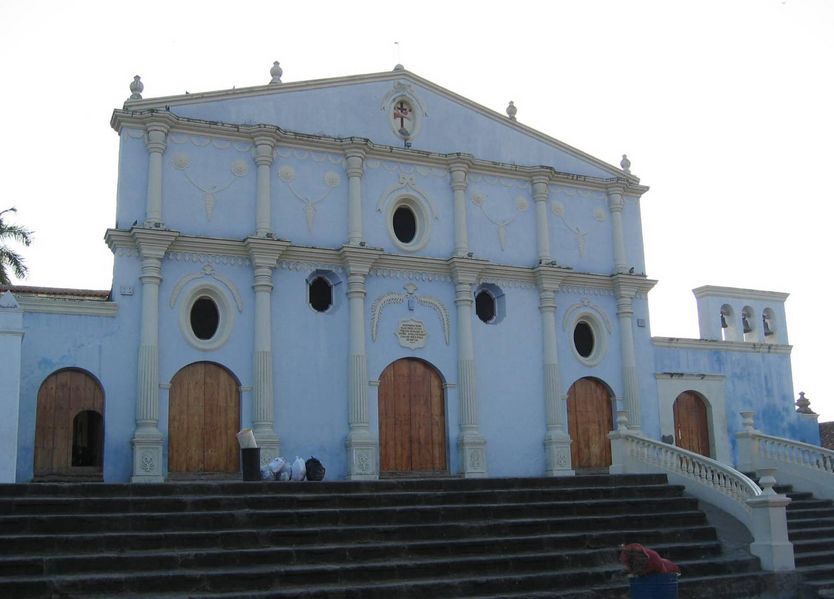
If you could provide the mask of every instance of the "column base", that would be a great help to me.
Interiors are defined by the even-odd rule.
[[[570,446],[572,442],[568,434],[562,431],[552,431],[546,433],[544,441],[546,464],[545,476],[571,476],[575,475],[575,471],[571,467],[571,461]]]
[[[458,447],[460,452],[461,464],[461,473],[464,478],[483,478],[487,477],[487,469],[485,448],[486,442],[482,435],[477,432],[465,432],[460,435],[458,441]]]
[[[254,428],[253,432],[257,445],[260,449],[260,465],[262,468],[268,464],[275,458],[280,456],[280,439],[270,427]]]
[[[162,468],[163,438],[157,427],[137,428],[131,443],[133,447],[133,473],[131,477],[131,483],[158,483],[165,482]]]
[[[359,430],[350,432],[346,441],[347,459],[347,480],[379,480],[378,457],[378,443],[368,432]]]

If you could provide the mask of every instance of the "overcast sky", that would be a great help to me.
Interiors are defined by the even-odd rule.
[[[30,272],[28,285],[108,289],[113,258],[103,242],[104,230],[114,225],[118,135],[109,128],[110,114],[126,100],[133,75],[141,74],[147,97],[267,84],[273,60],[281,61],[285,82],[386,71],[399,62],[415,73],[501,113],[513,99],[521,122],[615,165],[628,153],[634,173],[652,189],[641,200],[648,276],[660,280],[650,297],[653,336],[698,337],[693,287],[710,284],[789,292],[787,315],[796,392],[805,391],[822,420],[834,420],[834,395],[826,370],[831,367],[830,276],[834,149],[834,3],[829,0],[570,1],[454,2],[155,2],[130,3],[3,0],[0,4],[0,100],[5,118],[0,152],[1,208],[17,206],[16,222],[35,230],[34,245],[23,250]]]

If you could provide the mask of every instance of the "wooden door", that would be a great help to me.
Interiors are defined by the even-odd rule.
[[[179,371],[172,380],[169,396],[168,460],[170,473],[235,473],[240,471],[239,450],[236,435],[240,425],[240,406],[239,387],[235,379],[221,366],[205,362],[200,362],[188,366]]]
[[[104,404],[103,391],[95,379],[84,371],[67,369],[51,374],[42,384],[38,393],[36,413],[36,427],[34,459],[34,475],[38,477],[59,478],[81,476],[100,476],[102,470],[104,429],[103,420]],[[85,422],[92,422],[95,430],[85,429],[85,442],[95,443],[93,459],[81,461],[85,466],[73,466],[74,433],[77,433],[77,417],[84,412],[94,412],[99,418],[84,418]],[[76,436],[76,447],[81,442]]]
[[[595,379],[585,378],[575,382],[569,390],[567,406],[569,433],[572,440],[571,449],[572,465],[574,469],[606,468],[611,465],[611,450],[608,435],[613,425],[611,397],[605,385]]]
[[[699,395],[693,392],[687,391],[680,394],[676,399],[673,405],[675,433],[675,444],[680,447],[711,458],[709,436],[709,431],[707,411],[705,403]]]
[[[387,367],[380,377],[378,404],[380,447],[380,469],[382,474],[393,475],[404,473],[441,474],[448,472],[446,452],[446,434],[443,386],[439,374],[428,364],[420,360],[407,358],[396,361]]]

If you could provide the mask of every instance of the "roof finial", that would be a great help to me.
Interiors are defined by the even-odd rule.
[[[132,100],[141,100],[142,98],[141,92],[144,90],[144,86],[139,75],[136,75],[130,85],[129,88],[131,92],[131,96],[127,99]]]
[[[517,108],[515,106],[513,101],[510,101],[509,104],[506,109],[506,112],[510,120],[515,121],[516,121]]]
[[[631,162],[628,158],[626,154],[623,154],[622,159],[620,163],[620,165],[623,171],[628,174],[631,174],[630,168],[631,166]]]
[[[810,400],[805,397],[805,392],[799,392],[799,398],[795,401],[796,407],[796,412],[806,414],[816,414],[810,408]]]
[[[271,79],[270,84],[282,84],[281,78],[283,71],[278,61],[274,61],[274,63],[270,70]]]

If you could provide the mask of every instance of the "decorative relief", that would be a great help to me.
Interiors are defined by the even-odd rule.
[[[231,148],[239,152],[249,152],[253,149],[251,142],[244,142],[213,137],[200,136],[196,136],[180,133],[171,132],[168,136],[169,141],[176,144],[184,144],[189,143],[196,147],[206,147],[210,145],[215,148],[225,150]]]
[[[275,156],[286,159],[290,158],[298,160],[310,160],[314,162],[321,163],[327,162],[342,167],[345,165],[344,157],[338,154],[311,151],[291,148],[279,147],[274,152]]]
[[[415,176],[406,174],[400,174],[398,182],[390,186],[386,189],[378,200],[376,208],[377,212],[382,212],[386,204],[391,200],[402,195],[408,195],[412,197],[425,208],[427,212],[435,220],[439,219],[436,208],[434,203],[428,195],[416,185]]]
[[[578,311],[590,311],[595,313],[604,324],[606,330],[610,335],[613,331],[613,327],[606,313],[598,306],[591,303],[589,299],[584,298],[579,302],[574,304],[567,309],[563,318],[563,330],[567,331],[569,326],[571,326],[573,322],[573,314]]]
[[[565,206],[560,200],[554,200],[551,204],[552,211],[559,219],[559,220],[565,228],[574,234],[577,247],[580,257],[584,256],[587,239],[587,232],[582,231],[580,227],[575,225],[571,225],[565,218]]]
[[[133,248],[120,247],[115,250],[115,255],[121,257],[136,258],[140,256],[139,251]]]
[[[153,454],[147,451],[142,453],[141,458],[141,468],[144,472],[149,473],[155,471],[155,463]]]
[[[472,172],[467,176],[470,183],[481,183],[486,185],[499,186],[508,189],[513,189],[529,191],[530,187],[530,183],[528,179],[512,178]]]
[[[356,465],[358,473],[363,474],[370,473],[371,469],[371,460],[369,450],[358,449],[354,450],[355,460]]]
[[[168,252],[166,257],[179,262],[209,263],[225,265],[242,266],[246,266],[250,264],[248,258],[236,256],[210,255],[179,252]]]
[[[403,81],[396,81],[390,91],[384,96],[380,109],[388,115],[389,123],[395,134],[406,140],[413,139],[419,132],[422,117],[428,116],[425,106],[410,84]]]
[[[317,270],[329,270],[340,274],[344,274],[344,270],[342,266],[337,264],[315,263],[292,261],[282,261],[277,262],[277,268],[284,270],[300,272],[311,273]]]
[[[598,206],[593,209],[593,217],[596,222],[601,223],[606,222],[608,215],[605,205],[606,199],[605,195],[599,192],[584,189],[564,187],[554,187],[554,194],[563,196],[564,197],[575,198],[579,201],[588,200],[601,202],[603,206]],[[587,243],[587,237],[588,233],[584,231],[578,226],[569,222],[566,216],[566,208],[564,202],[558,199],[551,202],[551,207],[553,212],[558,218],[560,223],[575,236],[578,251],[580,256],[584,256]]]
[[[200,278],[207,277],[213,278],[223,284],[229,291],[234,299],[239,312],[243,312],[243,303],[240,295],[233,282],[227,278],[215,272],[213,266],[207,264],[202,267],[202,272],[189,274],[182,277],[177,283],[172,292],[169,302],[170,307],[174,308],[178,297],[184,286],[190,282]]]
[[[410,311],[415,311],[415,302],[434,310],[441,322],[445,343],[449,346],[450,338],[450,321],[448,312],[440,301],[430,296],[416,296],[417,285],[409,283],[404,286],[406,293],[390,292],[379,297],[375,300],[371,308],[371,335],[372,341],[376,341],[378,334],[378,326],[384,309],[387,305],[405,303]]]
[[[475,471],[479,471],[482,467],[483,462],[482,455],[482,450],[478,449],[469,449],[469,464],[470,470]]]
[[[526,197],[521,196],[517,196],[514,202],[516,213],[509,218],[499,219],[493,218],[486,210],[485,205],[487,202],[487,197],[483,194],[479,192],[474,192],[471,197],[472,203],[480,208],[485,217],[494,225],[496,226],[500,245],[502,251],[506,250],[506,228],[515,221],[520,214],[527,211],[529,207],[529,203]]]
[[[444,179],[449,179],[450,175],[447,169],[428,166],[386,161],[371,158],[367,158],[364,162],[365,168],[374,169],[381,168],[386,171],[413,175],[416,174],[423,176],[432,176]]]
[[[428,333],[422,321],[410,319],[408,320],[401,320],[395,332],[401,346],[411,349],[418,349],[425,346],[428,335]]]
[[[560,293],[580,295],[607,296],[613,297],[615,294],[613,289],[597,288],[583,287],[567,285],[562,285],[559,289]]]
[[[327,188],[318,198],[314,199],[311,197],[300,195],[293,185],[296,178],[296,172],[293,166],[286,164],[278,168],[278,176],[287,186],[292,194],[303,204],[308,231],[312,231],[316,212],[316,206],[327,198],[333,189],[339,186],[341,179],[339,175],[332,171],[327,171],[323,177],[324,183]]]
[[[433,281],[452,282],[451,276],[437,273],[418,272],[387,269],[373,269],[369,274],[383,278],[389,278],[424,281]]]
[[[503,279],[483,278],[478,282],[483,283],[489,283],[501,288],[537,289],[536,282],[529,281],[531,282],[519,280]]]
[[[222,183],[206,184],[200,184],[191,177],[188,171],[190,164],[190,160],[187,155],[180,153],[174,153],[171,159],[171,163],[174,168],[182,172],[189,183],[204,194],[204,200],[207,219],[210,221],[212,217],[213,209],[217,200],[217,194],[227,190],[238,178],[245,177],[248,173],[248,166],[242,159],[233,160],[230,166],[230,171],[232,176]]]

